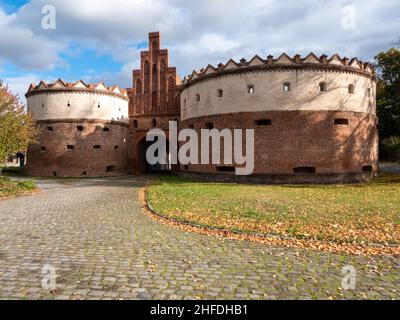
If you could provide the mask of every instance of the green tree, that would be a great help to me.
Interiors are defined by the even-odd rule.
[[[382,138],[393,136],[400,136],[400,50],[396,48],[392,48],[387,51],[379,53],[375,58],[376,63],[378,80],[377,93],[377,111],[380,122],[380,133]]]
[[[9,87],[0,80],[0,165],[5,161],[6,157],[14,154],[20,151],[24,151],[30,143],[34,143],[38,133],[38,129],[31,115],[25,111],[24,105],[20,101],[17,95],[15,95],[10,91]]]

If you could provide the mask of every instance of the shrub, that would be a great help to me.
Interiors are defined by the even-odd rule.
[[[32,181],[22,181],[24,182],[19,182],[17,185],[19,189],[24,190],[34,190],[36,188],[36,184]]]
[[[381,159],[385,160],[394,161],[400,161],[400,137],[394,136],[382,140],[380,148],[380,155]]]

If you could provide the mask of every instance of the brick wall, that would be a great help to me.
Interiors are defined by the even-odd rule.
[[[368,176],[377,172],[378,168],[378,145],[377,118],[373,115],[363,113],[326,111],[265,111],[267,112],[240,113],[225,115],[208,116],[182,121],[180,129],[192,127],[198,131],[206,128],[206,124],[212,123],[214,129],[220,129],[228,128],[235,129],[248,129],[253,128],[255,132],[255,175],[294,175],[294,168],[315,168],[315,175],[327,175],[349,173],[364,173],[361,178],[365,176],[365,171],[372,170]],[[183,172],[203,173],[225,175],[216,169],[219,165],[189,165],[180,167]],[[335,124],[335,119],[342,119],[337,121],[343,124]],[[257,125],[257,120],[263,120],[261,124]],[[347,125],[342,123],[348,121]]]
[[[37,144],[32,145],[28,148],[27,161],[27,171],[29,175],[40,176],[75,177],[87,176],[89,177],[104,176],[115,176],[127,174],[128,170],[128,126],[124,124],[119,124],[102,121],[74,121],[60,122],[44,121],[38,123],[41,131]]]

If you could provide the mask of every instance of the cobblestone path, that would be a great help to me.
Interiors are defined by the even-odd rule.
[[[286,299],[369,298],[400,299],[400,259],[392,257],[379,257],[371,258],[340,255],[296,249],[290,249],[188,233],[159,224],[144,214],[138,199],[138,191],[146,180],[142,178],[109,179],[38,182],[45,191],[36,195],[0,201],[0,299],[33,299],[262,299]],[[47,264],[53,266],[57,275],[55,293],[42,289],[42,267]],[[348,265],[354,266],[357,272],[355,290],[347,291],[340,289],[343,277],[341,270]]]

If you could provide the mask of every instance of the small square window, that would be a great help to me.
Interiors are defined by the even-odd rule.
[[[84,130],[83,126],[77,126],[77,130],[79,131],[83,131]]]
[[[290,92],[291,90],[291,85],[288,81],[287,83],[284,83],[283,86],[283,91],[286,92]]]
[[[255,89],[254,85],[249,85],[248,88],[248,94],[254,94],[255,93]]]
[[[68,151],[72,151],[75,150],[75,146],[73,145],[67,145],[67,149]]]
[[[104,127],[103,130],[103,132],[109,132],[110,130],[108,127]]]
[[[199,102],[201,101],[201,98],[200,94],[196,94],[196,101]]]
[[[111,172],[115,172],[116,168],[117,167],[110,165],[112,166],[108,166],[107,165],[106,170],[107,173]]]
[[[348,87],[348,93],[350,94],[354,94],[355,90],[355,86],[353,84],[349,84]]]
[[[217,94],[218,92],[218,97],[221,98],[223,97],[223,90],[222,89],[218,89]]]
[[[365,165],[367,166],[363,166],[362,169],[363,172],[371,172],[373,171],[373,167],[370,165]]]
[[[320,84],[319,82],[319,92],[325,92],[327,89],[326,83],[325,82],[321,82]]]

